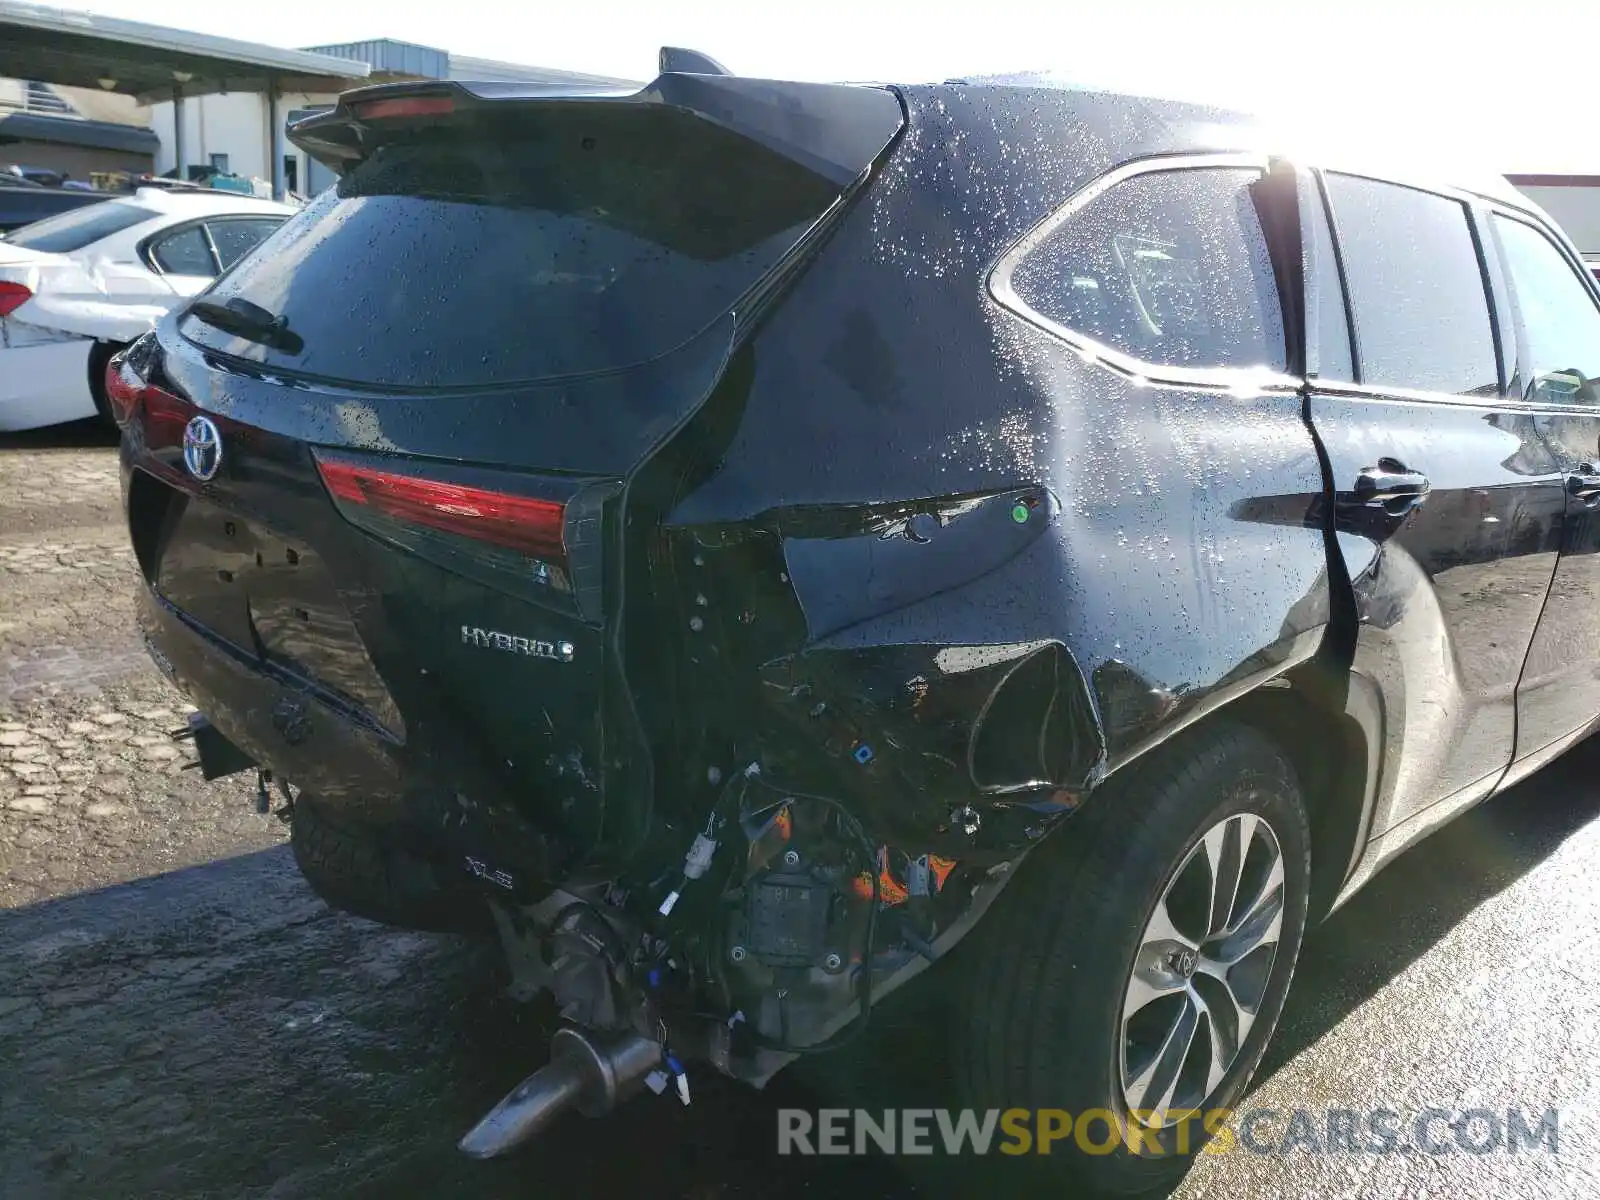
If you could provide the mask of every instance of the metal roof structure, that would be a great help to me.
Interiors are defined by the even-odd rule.
[[[0,113],[0,144],[15,141],[34,141],[134,153],[154,156],[159,144],[157,135],[149,128],[118,123],[26,113]]]
[[[447,79],[462,81],[523,82],[582,87],[596,86],[637,88],[642,85],[634,81],[511,62],[458,55],[448,51],[395,39],[384,38],[309,47],[310,52],[360,60],[369,64],[373,82],[410,78]]]
[[[341,91],[367,78],[371,69],[367,63],[323,54],[284,49],[215,36],[11,0],[0,0],[0,75],[133,94],[143,103],[227,91],[330,93]]]

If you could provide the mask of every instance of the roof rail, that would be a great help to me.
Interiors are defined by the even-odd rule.
[[[679,73],[730,76],[732,72],[708,55],[691,49],[677,47],[663,46],[659,53],[659,72],[664,73]]]

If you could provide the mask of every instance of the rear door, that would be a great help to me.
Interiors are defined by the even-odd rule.
[[[1600,311],[1595,288],[1577,255],[1537,222],[1522,214],[1500,209],[1490,216],[1491,243],[1498,247],[1513,297],[1519,353],[1513,391],[1532,407],[1530,419],[1537,439],[1530,450],[1542,456],[1541,470],[1560,472],[1566,484],[1566,515],[1560,560],[1525,666],[1518,695],[1517,759],[1524,759],[1587,727],[1600,712]]]
[[[1351,174],[1308,174],[1304,206],[1321,310],[1311,317],[1329,331],[1345,316],[1350,352],[1320,364],[1308,388],[1308,414],[1326,454],[1335,489],[1335,539],[1353,590],[1359,620],[1354,669],[1377,685],[1384,707],[1383,767],[1372,831],[1380,833],[1439,801],[1469,802],[1489,793],[1512,760],[1516,731],[1515,690],[1554,569],[1564,508],[1564,475],[1545,451],[1528,404],[1507,395],[1509,352],[1502,357],[1504,290],[1496,258],[1484,255],[1475,211],[1464,199]]]

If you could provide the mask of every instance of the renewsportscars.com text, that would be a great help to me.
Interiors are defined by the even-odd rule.
[[[1136,1113],[1120,1121],[1107,1109],[1092,1109],[1076,1115],[1062,1109],[950,1110],[780,1109],[777,1114],[779,1155],[949,1154],[1049,1155],[1054,1147],[1072,1146],[1088,1154],[1109,1154],[1123,1146],[1138,1154],[1191,1153],[1198,1147],[1212,1155],[1245,1152],[1259,1155],[1424,1153],[1430,1155],[1559,1152],[1559,1112],[1553,1108],[1538,1113],[1513,1106],[1502,1111],[1485,1108],[1455,1109],[1429,1107],[1408,1115],[1392,1109],[1220,1109],[1169,1115],[1166,1146],[1147,1125],[1151,1113]]]

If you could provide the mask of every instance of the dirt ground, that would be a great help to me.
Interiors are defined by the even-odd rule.
[[[1013,1178],[997,1160],[779,1158],[774,1151],[779,1106],[929,1107],[952,1102],[943,1075],[951,1030],[928,995],[886,1005],[870,1045],[782,1076],[764,1095],[697,1077],[692,1107],[647,1095],[607,1121],[567,1120],[518,1158],[485,1166],[456,1155],[458,1135],[542,1058],[547,1020],[507,1000],[493,947],[383,929],[327,910],[298,878],[279,821],[253,812],[248,781],[202,782],[167,736],[188,709],[147,660],[133,628],[134,569],[118,507],[114,445],[92,424],[0,440],[0,1196],[15,1200],[91,1197],[562,1196],[721,1197],[1011,1194]],[[1355,1155],[1311,1150],[1203,1158],[1180,1188],[1182,1197],[1562,1197],[1599,1194],[1600,984],[1600,752],[1590,745],[1406,855],[1308,941],[1285,1018],[1249,1103],[1263,1109],[1560,1108],[1560,1152]]]

